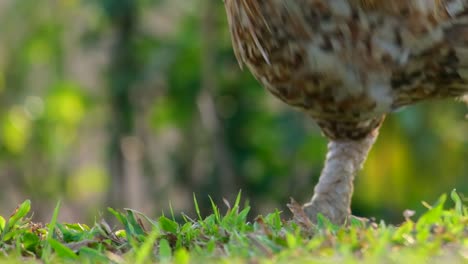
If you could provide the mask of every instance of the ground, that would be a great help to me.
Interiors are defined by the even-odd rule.
[[[383,262],[398,263],[425,263],[430,260],[434,262],[462,263],[468,261],[468,210],[457,191],[452,191],[449,199],[444,193],[433,206],[425,205],[429,209],[415,220],[412,211],[404,212],[406,220],[398,226],[388,225],[383,221],[378,222],[353,220],[345,226],[335,226],[323,217],[319,216],[318,223],[314,225],[302,214],[294,202],[290,206],[295,216],[293,220],[285,220],[279,211],[248,221],[249,206],[240,207],[240,194],[232,206],[226,202],[227,211],[222,215],[219,208],[213,203],[213,214],[203,217],[198,213],[196,220],[182,214],[183,221],[178,222],[173,214],[153,220],[138,212],[128,209],[124,213],[109,209],[121,225],[113,229],[103,220],[95,223],[92,227],[82,224],[58,223],[59,203],[53,213],[50,223],[46,225],[32,222],[30,218],[31,202],[27,201],[21,204],[9,218],[0,217],[0,263],[17,263],[21,262],[40,263],[61,263],[65,261],[81,263],[143,263],[154,262],[197,263],[201,261],[235,263],[239,262],[266,263],[290,263],[343,261],[347,263],[379,263]],[[195,198],[195,206],[199,213],[198,206]]]

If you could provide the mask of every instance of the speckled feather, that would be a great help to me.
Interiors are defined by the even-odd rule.
[[[325,134],[332,139],[361,139],[379,127],[386,114],[400,107],[428,99],[458,97],[468,94],[468,0],[254,0],[225,0],[235,55],[241,65],[246,65],[267,90],[285,102],[305,112],[315,119]]]

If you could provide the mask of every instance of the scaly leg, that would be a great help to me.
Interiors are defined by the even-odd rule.
[[[332,223],[339,224],[343,224],[351,214],[350,206],[353,189],[353,181],[355,176],[360,170],[378,134],[378,129],[377,129],[362,140],[342,140],[330,141],[328,147],[327,158],[318,183],[315,187],[313,196],[310,202],[303,206],[305,212],[312,222],[316,222],[317,213],[320,213],[327,217]]]

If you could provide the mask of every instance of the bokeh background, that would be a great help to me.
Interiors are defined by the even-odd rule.
[[[110,206],[117,208],[131,207],[153,216],[172,210],[193,215],[193,193],[197,197],[203,212],[210,212],[208,194],[223,208],[223,197],[232,201],[240,189],[252,207],[252,217],[279,209],[288,217],[286,205],[290,196],[303,203],[310,198],[324,160],[326,141],[312,121],[281,103],[263,90],[248,71],[241,71],[232,53],[222,0],[0,0],[0,215],[7,215],[24,199],[32,199],[35,219],[47,222],[57,201],[62,198],[61,220],[92,222]],[[380,137],[356,183],[353,207],[355,214],[382,218],[392,222],[401,222],[403,209],[423,210],[422,200],[432,203],[440,194],[457,188],[462,194],[468,192],[468,123],[465,119],[466,106],[453,100],[420,104],[391,115],[385,122]]]

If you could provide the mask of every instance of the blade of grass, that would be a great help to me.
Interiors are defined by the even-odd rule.
[[[169,200],[169,207],[171,215],[173,221],[176,221],[174,211],[172,205],[172,204]]]
[[[1,215],[0,218],[0,233],[3,232],[4,227],[5,229],[6,222],[5,217],[4,219]]]
[[[215,216],[215,218],[218,224],[222,221],[221,220],[219,209],[214,202],[211,196],[208,196],[210,201],[213,212],[213,213]]]
[[[168,232],[175,234],[177,234],[179,227],[178,223],[166,217],[162,216],[158,219],[158,220],[160,228],[165,231]]]
[[[88,257],[90,262],[88,263],[112,263],[114,262],[110,262],[109,258],[98,251],[94,249],[87,247],[81,247],[79,251],[79,255]]]
[[[238,194],[237,196],[232,210],[236,212],[237,213],[238,213],[239,205],[240,207],[240,202],[242,194],[242,190],[239,190]]]
[[[177,264],[186,264],[190,263],[190,256],[188,252],[185,248],[179,248],[174,254],[174,263]]]
[[[164,262],[168,262],[171,260],[172,254],[172,250],[169,243],[166,239],[161,239],[159,242],[159,261]]]
[[[4,225],[4,227],[0,236],[0,241],[4,241],[4,239],[6,235],[14,226],[17,222],[29,213],[31,207],[31,203],[30,200],[26,200],[20,205],[16,208],[14,212]]]
[[[202,220],[202,219],[199,206],[198,203],[198,201],[197,201],[195,193],[193,193],[193,197],[195,209],[198,217],[201,222]]]
[[[153,227],[157,227],[157,221],[155,221],[150,218],[141,212],[138,211],[133,209],[128,208],[124,208],[124,210],[132,212],[135,214],[140,216],[146,219]]]
[[[451,193],[451,199],[454,201],[455,205],[455,209],[458,214],[463,215],[463,203],[459,195],[456,190],[457,189],[453,189]]]
[[[159,234],[159,233],[158,229],[154,228],[150,234],[141,246],[136,253],[136,257],[135,262],[137,264],[143,263],[147,263],[151,262],[150,258],[154,245]]]
[[[51,243],[57,222],[58,214],[60,209],[61,203],[60,199],[57,203],[55,208],[50,222],[48,225],[48,230],[46,238],[46,243],[42,256],[42,260],[47,263],[49,261],[51,254],[52,247]]]
[[[78,256],[69,248],[62,244],[58,241],[56,239],[50,238],[48,240],[48,244],[53,248],[58,257],[66,259],[78,260]]]

